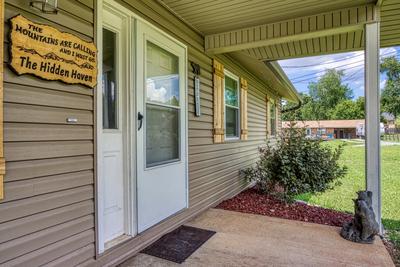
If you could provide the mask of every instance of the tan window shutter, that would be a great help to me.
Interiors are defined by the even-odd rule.
[[[3,77],[4,73],[3,68],[3,64],[0,64],[0,200],[4,198],[4,187],[3,185],[4,181],[5,169],[5,165],[3,145],[3,139],[4,141],[3,134]],[[3,62],[4,36],[4,23],[3,23],[2,23],[0,27],[0,62]],[[2,22],[4,21],[4,0],[0,0],[0,19]]]
[[[241,137],[240,135],[241,140],[246,140],[248,139],[248,135],[247,110],[247,101],[248,83],[246,79],[242,78],[240,78],[240,115],[240,119]]]
[[[214,59],[213,62],[213,87],[214,93],[213,91],[214,113],[214,143],[220,143],[224,142],[224,84],[224,67],[221,63]]]

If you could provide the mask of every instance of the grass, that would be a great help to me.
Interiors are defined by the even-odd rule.
[[[362,142],[354,141],[345,142],[339,140],[335,140],[324,143],[333,147],[337,146],[341,143],[345,144],[343,153],[341,157],[341,163],[348,166],[348,172],[345,177],[341,180],[342,184],[329,191],[319,194],[312,195],[310,194],[305,194],[298,196],[298,199],[306,201],[313,204],[341,211],[349,212],[353,212],[354,208],[352,199],[357,197],[355,192],[365,189],[365,177],[364,173],[365,165],[365,151]],[[382,205],[382,219],[384,226],[388,233],[389,238],[399,250],[400,248],[400,170],[399,166],[400,160],[400,145],[394,146],[381,146],[381,153]]]

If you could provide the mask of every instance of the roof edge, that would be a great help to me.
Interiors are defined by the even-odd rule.
[[[284,71],[278,63],[277,61],[269,61],[263,63],[275,74],[278,79],[278,81],[284,88],[288,89],[289,93],[292,98],[293,99],[288,99],[286,100],[291,100],[294,102],[301,102],[301,100],[300,96],[298,92]]]

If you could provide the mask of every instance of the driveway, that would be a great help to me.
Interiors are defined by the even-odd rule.
[[[151,256],[140,254],[122,264],[123,267],[140,266],[271,266],[388,266],[394,266],[392,261],[381,240],[378,237],[373,245],[355,243],[342,239],[338,233],[340,229],[336,227],[269,217],[265,216],[241,213],[217,209],[210,209],[186,225],[213,230],[218,232],[182,264],[177,264]]]

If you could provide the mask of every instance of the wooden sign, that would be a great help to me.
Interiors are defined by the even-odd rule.
[[[11,55],[10,67],[19,75],[29,73],[47,80],[60,80],[66,83],[73,84],[82,84],[92,88],[96,85],[97,79],[97,49],[93,43],[85,41],[74,35],[62,32],[50,26],[35,23],[27,19],[20,14],[10,19],[11,25],[10,41],[11,45],[10,51]]]

